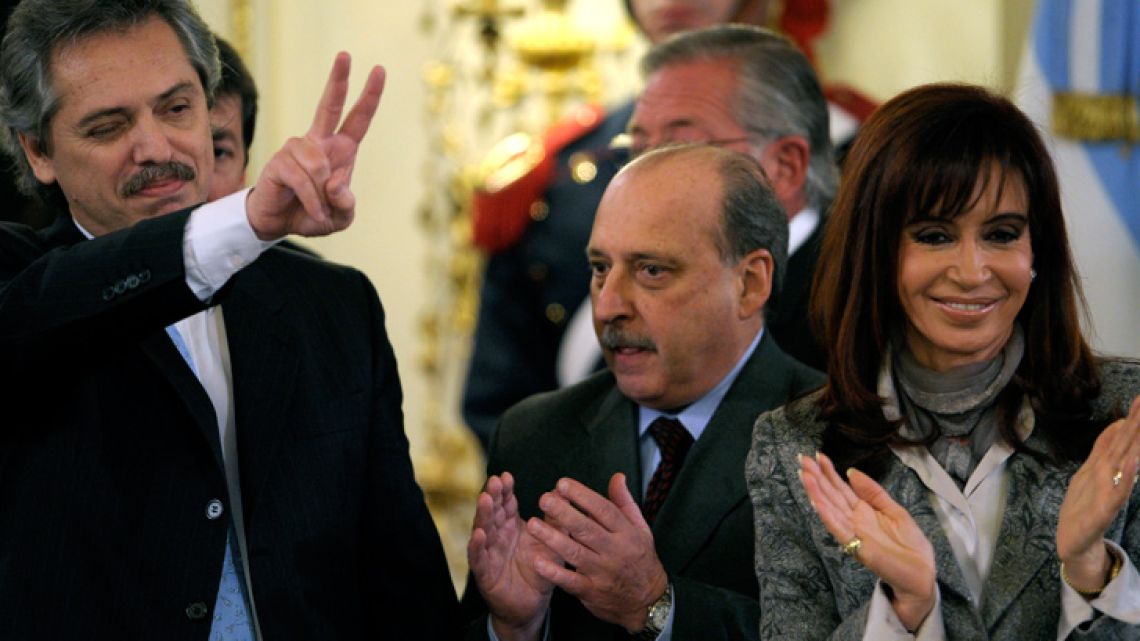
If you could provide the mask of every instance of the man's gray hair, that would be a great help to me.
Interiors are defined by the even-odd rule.
[[[51,66],[54,54],[62,47],[75,44],[90,36],[111,31],[124,31],[155,16],[166,22],[177,35],[192,66],[197,73],[210,104],[219,78],[218,53],[212,33],[188,0],[23,0],[11,14],[0,51],[0,119],[4,126],[3,146],[15,165],[17,186],[25,193],[35,194],[39,186],[16,136],[21,133],[34,139],[41,153],[50,153],[50,123],[59,106],[59,98],[54,91]]]
[[[761,249],[769,251],[773,261],[772,290],[771,301],[781,292],[788,256],[788,218],[759,162],[751,156],[725,148],[706,144],[683,143],[662,145],[639,156],[622,171],[648,167],[670,160],[676,160],[691,166],[709,157],[708,162],[713,163],[722,183],[721,222],[719,232],[713,239],[722,261],[727,265],[734,265],[750,253]]]
[[[734,111],[739,125],[750,132],[754,149],[760,149],[780,136],[799,135],[806,139],[810,147],[810,158],[805,190],[806,201],[822,213],[826,211],[835,195],[838,179],[829,133],[829,114],[819,81],[809,61],[789,39],[767,29],[743,25],[721,25],[676,35],[653,47],[641,61],[641,72],[646,78],[665,67],[699,61],[726,61],[736,66],[738,82]]]

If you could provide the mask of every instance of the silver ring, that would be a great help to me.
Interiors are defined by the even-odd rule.
[[[1119,486],[1123,478],[1123,474],[1122,470],[1118,469],[1114,475],[1113,474],[1112,480],[1114,487]]]

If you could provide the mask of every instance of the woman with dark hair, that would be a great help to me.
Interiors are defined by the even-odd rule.
[[[1078,310],[1082,297],[1069,249],[1054,168],[1034,125],[1007,100],[971,85],[928,85],[904,93],[887,103],[865,124],[852,149],[825,236],[813,291],[813,322],[828,351],[828,382],[823,389],[758,419],[746,470],[756,518],[756,569],[760,591],[762,639],[985,639],[1140,639],[1140,491],[1140,362],[1094,357],[1081,333]]]

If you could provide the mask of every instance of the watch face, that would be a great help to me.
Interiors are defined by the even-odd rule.
[[[671,585],[666,590],[666,591],[649,609],[647,620],[647,627],[659,632],[664,629],[668,618],[672,603]]]

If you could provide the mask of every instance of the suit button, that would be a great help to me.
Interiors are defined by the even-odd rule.
[[[211,520],[215,520],[223,514],[224,510],[222,502],[217,499],[212,499],[207,503],[206,510],[206,517]]]
[[[532,203],[529,209],[529,214],[532,219],[537,222],[545,220],[549,213],[549,206],[544,200],[537,200]]]
[[[136,275],[131,275],[126,278],[126,284],[129,289],[137,288],[140,283],[139,279]]]
[[[113,291],[117,294],[121,294],[125,292],[127,287],[125,280],[121,280],[116,282],[113,287]]]
[[[115,297],[115,290],[111,287],[106,287],[102,292],[102,299],[105,301],[109,301]]]
[[[140,283],[144,283],[149,282],[151,277],[151,273],[149,269],[144,270],[138,274],[138,278]]]
[[[546,318],[552,323],[556,325],[563,323],[566,317],[566,312],[563,306],[557,303],[550,303],[546,309]]]
[[[195,602],[188,605],[185,610],[185,613],[188,619],[193,620],[198,620],[203,619],[207,615],[208,609],[205,603],[201,602]]]

